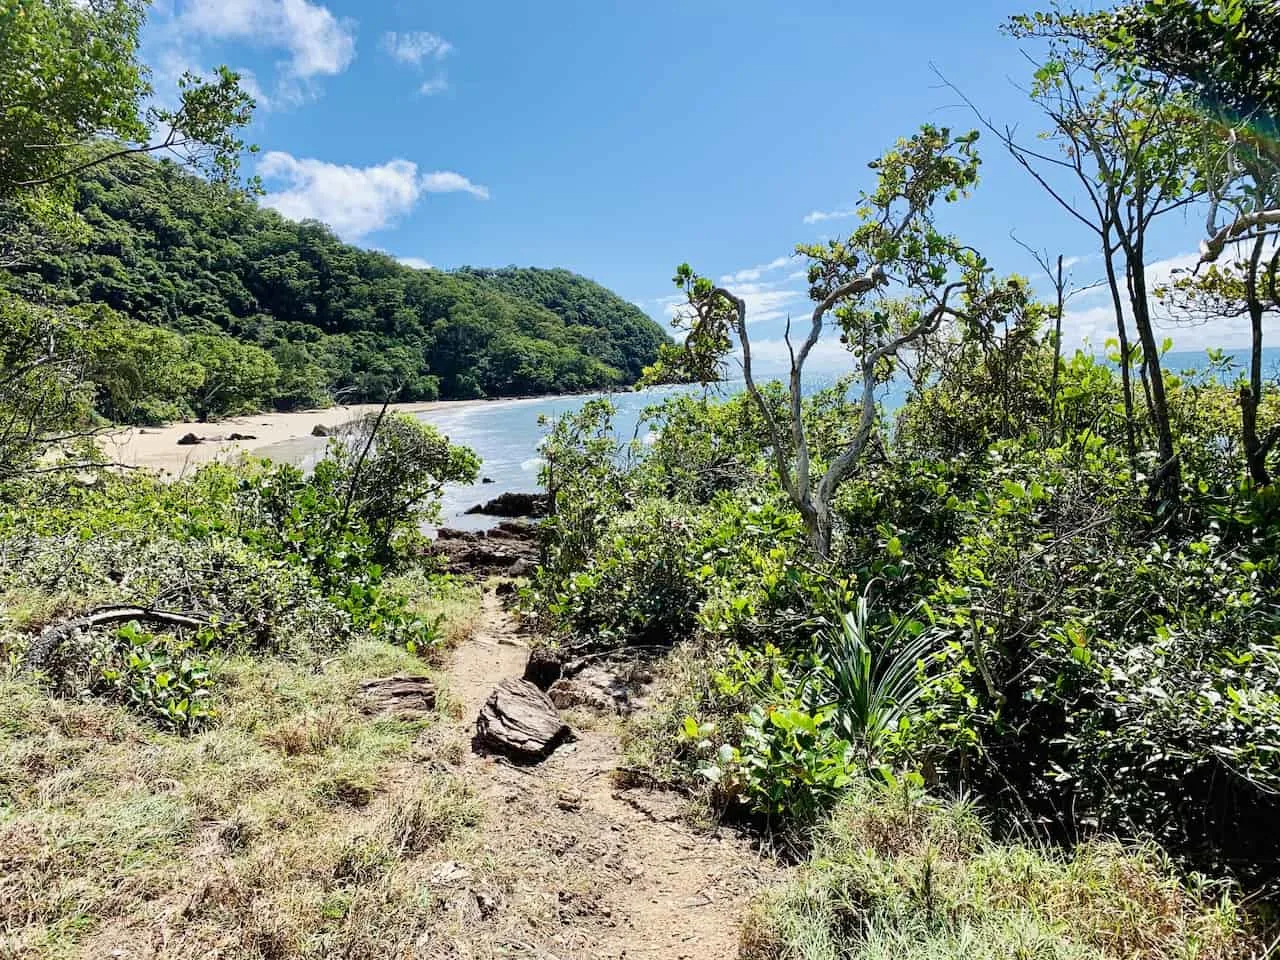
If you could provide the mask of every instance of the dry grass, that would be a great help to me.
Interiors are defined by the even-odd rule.
[[[938,805],[917,797],[868,791],[850,798],[836,813],[817,846],[813,860],[792,883],[758,900],[743,931],[742,956],[746,960],[981,960],[1014,957],[1029,960],[1233,960],[1262,955],[1236,908],[1220,892],[1188,889],[1154,851],[1097,842],[1079,847],[1071,855],[990,841],[968,807]]]
[[[479,818],[479,807],[457,780],[422,762],[423,744],[436,735],[437,717],[409,722],[363,715],[353,704],[360,679],[400,672],[421,672],[421,662],[386,644],[366,642],[321,665],[234,657],[219,665],[220,723],[191,739],[161,733],[115,705],[54,700],[25,680],[0,681],[0,957],[100,957],[122,948],[124,956],[262,958],[305,956],[390,956],[442,924],[428,877],[432,862],[458,856]]]

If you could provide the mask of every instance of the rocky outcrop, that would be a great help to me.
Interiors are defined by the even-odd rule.
[[[521,492],[506,492],[493,499],[468,509],[466,513],[470,515],[483,515],[513,518],[522,517],[542,517],[547,515],[549,500],[546,494]]]
[[[570,729],[562,720],[555,705],[545,692],[525,680],[509,679],[499,684],[486,702],[477,719],[474,745],[478,751],[498,753],[520,763],[534,763],[546,758],[558,746],[570,737]]]
[[[195,445],[203,442],[201,438],[194,433],[188,432],[177,440],[177,445]]]
[[[529,576],[538,562],[539,552],[536,531],[527,522],[503,521],[490,531],[465,531],[448,528],[437,530],[434,552],[443,557],[449,572],[467,574],[501,574],[511,576]]]
[[[572,676],[564,676],[554,682],[548,690],[548,696],[559,709],[583,708],[599,713],[614,713],[624,715],[630,713],[632,708],[630,684],[620,676],[603,666],[588,666]]]
[[[321,424],[316,424],[312,429],[311,436],[316,437],[329,437],[332,433],[331,429]]]

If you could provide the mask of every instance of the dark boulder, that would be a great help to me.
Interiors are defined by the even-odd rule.
[[[477,719],[474,745],[478,751],[499,753],[519,763],[534,763],[544,759],[570,736],[570,729],[562,720],[557,709],[546,693],[524,680],[509,679],[502,682],[488,698]]]
[[[177,445],[194,445],[202,443],[202,439],[195,434],[190,432],[188,432],[177,440]]]
[[[503,517],[544,517],[548,511],[548,498],[546,494],[522,492],[506,492],[483,504],[479,504],[467,510],[466,514],[479,514]]]
[[[523,679],[546,691],[563,676],[563,664],[560,655],[554,650],[548,647],[536,647],[531,650],[524,670]]]
[[[314,437],[329,437],[332,433],[331,429],[321,424],[316,424],[311,431],[311,435]]]

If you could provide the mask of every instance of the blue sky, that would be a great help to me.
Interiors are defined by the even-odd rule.
[[[729,277],[747,295],[754,339],[775,355],[785,314],[806,312],[800,261],[787,259],[794,245],[849,230],[854,221],[840,216],[873,181],[865,163],[925,121],[967,129],[974,120],[930,70],[931,62],[994,117],[1031,133],[1038,123],[1016,88],[1030,69],[1017,43],[1000,35],[998,25],[1019,7],[990,0],[912,0],[894,5],[812,0],[802,5],[758,0],[684,2],[476,2],[446,4],[395,0],[158,0],[143,40],[160,91],[185,69],[204,70],[222,62],[244,73],[261,102],[250,136],[263,150],[248,166],[266,181],[266,203],[293,217],[316,216],[347,240],[387,251],[413,264],[563,266],[592,277],[666,321],[672,268],[682,260],[715,277]],[[1036,273],[1036,266],[1008,235],[1076,259],[1076,280],[1090,282],[1091,237],[1071,221],[987,138],[983,181],[973,198],[949,210],[947,225],[1006,272]],[[1075,302],[1068,328],[1100,346],[1109,327],[1104,303],[1087,297]],[[1172,224],[1154,247],[1162,267],[1194,259],[1195,224]],[[1179,348],[1234,340],[1235,333],[1175,332]]]

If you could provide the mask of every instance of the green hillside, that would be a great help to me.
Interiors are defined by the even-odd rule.
[[[97,358],[98,407],[118,419],[148,420],[191,413],[212,416],[262,402],[284,409],[328,400],[377,400],[401,385],[400,399],[462,398],[573,391],[632,384],[666,336],[644,313],[596,283],[564,270],[465,270],[454,273],[409,268],[388,255],[345,244],[320,222],[296,223],[162,161],[135,157],[95,169],[75,186],[75,206],[89,228],[86,243],[55,253],[33,253],[4,283],[30,300],[61,305],[95,305],[86,333]]]

